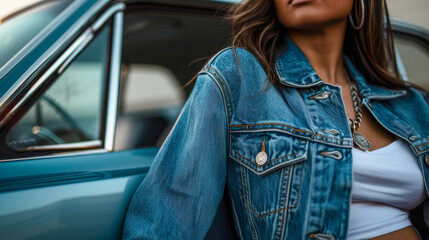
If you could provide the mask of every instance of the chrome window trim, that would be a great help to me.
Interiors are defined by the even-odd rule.
[[[61,74],[66,68],[75,58],[83,49],[94,37],[94,31],[90,28],[89,28],[78,38],[74,44],[77,43],[75,44],[77,45],[72,47],[72,51],[64,61],[59,67],[57,71],[57,74]]]
[[[114,139],[116,123],[118,103],[119,87],[120,74],[121,58],[122,42],[123,20],[123,12],[118,12],[114,17],[113,36],[112,41],[111,64],[111,70],[110,74],[108,96],[106,125],[105,140],[105,149],[109,151],[113,150]],[[122,6],[125,8],[125,5]]]
[[[45,159],[61,157],[69,157],[83,155],[89,155],[94,154],[107,153],[108,151],[104,149],[95,149],[93,150],[85,150],[73,152],[63,153],[57,153],[48,155],[38,156],[29,157],[0,160],[0,164],[3,162],[8,162],[21,161],[28,160]]]
[[[12,86],[0,99],[0,112],[4,110],[10,103],[14,96],[15,96],[19,93],[20,89],[24,87],[26,82],[33,72],[37,69],[54,53],[58,51],[60,47],[66,43],[87,21],[89,19],[95,15],[102,7],[109,2],[104,0],[102,1],[97,1],[97,3],[67,30],[51,47],[36,60],[34,62],[21,76]],[[23,52],[26,54],[31,51],[36,44],[37,43],[44,39],[45,36],[49,34],[51,29],[48,29],[41,34],[32,44],[31,49],[30,47]],[[66,12],[70,14],[63,14],[56,22],[55,20],[56,25],[46,26],[51,28],[55,27],[63,20],[73,12],[74,8]],[[0,79],[4,77],[8,71],[3,74],[5,75],[0,75]],[[24,55],[21,53],[21,58],[15,61],[20,61]],[[12,65],[9,70],[15,66],[16,62]],[[82,4],[74,5],[76,8]],[[73,1],[76,2],[81,2],[79,1]]]
[[[98,30],[111,16],[120,11],[121,11],[125,10],[125,6],[126,7],[124,3],[119,3],[112,6],[104,12],[102,16],[95,21],[92,25],[92,27],[94,30]],[[116,15],[115,18],[116,20]],[[121,27],[122,29],[122,26]]]
[[[35,92],[59,67],[68,60],[69,60],[71,56],[76,56],[79,52],[81,50],[87,45],[94,36],[92,29],[87,29],[52,65],[33,85],[29,90],[24,96],[6,115],[0,122],[0,127],[2,127],[6,122],[10,120],[21,107]]]
[[[53,150],[66,150],[78,148],[87,149],[98,147],[102,147],[102,141],[100,140],[91,140],[93,141],[88,141],[72,143],[66,143],[54,145],[47,145],[30,147],[21,149],[17,149],[16,151],[28,151]]]
[[[122,3],[118,3],[107,9],[101,17],[83,33],[79,37],[54,63],[33,85],[25,95],[9,113],[0,122],[1,128],[7,121],[11,119],[20,108],[54,72],[65,68],[65,64],[69,64],[91,41],[94,37],[94,32],[103,26],[103,25],[110,17],[116,13],[114,17],[113,33],[111,51],[111,56],[109,80],[109,85],[107,90],[108,94],[106,126],[104,146],[103,147],[102,140],[98,140],[68,144],[53,145],[45,146],[46,148],[49,147],[49,150],[55,150],[52,146],[59,146],[58,150],[67,150],[66,146],[71,146],[74,148],[79,145],[88,148],[88,142],[93,143],[97,142],[97,146],[101,147],[100,149],[90,150],[84,150],[63,154],[56,154],[33,157],[20,158],[0,160],[0,162],[14,161],[55,157],[82,155],[96,153],[104,153],[112,151],[113,147],[117,110],[119,89],[120,67],[121,60],[123,12],[126,6]],[[37,148],[33,148],[34,151],[41,150],[48,150],[41,146]]]
[[[37,34],[19,51],[0,68],[0,79],[4,77],[13,67],[17,62],[21,61],[24,56],[25,56],[35,48],[35,46],[39,44],[44,38],[44,37],[50,33],[66,18],[80,6],[82,2],[78,1],[74,1],[56,17],[46,26]]]

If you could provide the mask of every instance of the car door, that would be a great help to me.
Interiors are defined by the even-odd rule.
[[[392,20],[392,26],[394,30],[394,37],[395,45],[398,51],[397,52],[400,57],[399,62],[402,67],[401,69],[403,73],[403,78],[407,80],[415,83],[429,91],[429,30],[406,22],[396,20]]]
[[[152,148],[112,153],[116,121],[120,66],[123,15],[124,3],[107,6],[92,19],[72,42],[68,42],[63,51],[47,69],[39,72],[35,71],[37,75],[16,101],[15,106],[3,115],[0,138],[2,142],[0,149],[0,234],[2,239],[116,239],[120,237],[124,215],[131,195],[148,169],[157,150]]]
[[[219,4],[203,2],[182,6],[175,3],[156,4],[145,1],[133,1],[122,3],[103,1],[74,1],[66,11],[84,11],[70,14],[87,16],[77,29],[76,36],[65,40],[58,34],[62,44],[46,54],[38,53],[45,60],[35,68],[33,63],[25,61],[29,56],[23,56],[9,72],[0,76],[15,75],[29,86],[14,89],[15,84],[10,84],[9,97],[0,108],[0,237],[7,239],[120,239],[124,217],[132,194],[147,172],[156,153],[174,123],[191,88],[183,88],[205,61],[188,66],[195,59],[209,56],[224,46],[228,33],[227,23],[214,15]],[[19,66],[29,64],[20,74],[16,73]],[[22,51],[31,54],[35,51],[29,51]],[[4,78],[0,82],[6,84]]]

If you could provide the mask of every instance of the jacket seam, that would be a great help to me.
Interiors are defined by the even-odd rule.
[[[276,210],[271,211],[262,215],[257,212],[253,207],[246,199],[244,196],[240,196],[240,197],[245,204],[258,218],[262,218],[271,214],[282,211],[285,211],[292,208],[296,208],[299,202],[301,196],[301,192],[303,177],[303,173],[304,169],[301,169],[299,189],[298,192],[298,197],[294,205],[284,208]]]
[[[252,160],[244,156],[237,151],[239,150],[236,150],[235,153],[240,157],[248,161],[255,166],[259,167],[263,167],[270,163],[274,162],[274,161],[288,157],[293,156],[299,153],[297,153],[297,152],[285,155],[286,156],[279,157],[271,160],[262,165],[258,165],[254,163],[253,162]]]
[[[309,131],[305,130],[298,129],[292,126],[286,124],[276,123],[262,123],[258,124],[248,124],[234,125],[230,125],[231,129],[233,127],[245,127],[247,131],[249,127],[263,126],[268,125],[275,125],[284,126],[293,129],[293,133],[295,133],[295,131],[300,132],[308,133],[308,134],[312,135],[313,133]]]
[[[226,100],[225,93],[224,93],[222,85],[219,83],[217,78],[215,77],[210,73],[206,71],[203,71],[198,74],[207,74],[216,84],[222,96],[223,103],[226,116],[226,125],[227,139],[227,144],[226,149],[229,149],[230,141],[230,116],[227,105]]]
[[[285,175],[287,171],[287,176],[291,176],[291,169],[293,169],[293,165],[291,168],[286,168],[282,169],[282,174],[283,176],[279,184],[281,185],[280,194],[281,194],[280,201],[279,203],[281,208],[285,208],[287,205],[289,201],[290,197],[290,191],[292,179],[289,177],[285,180]],[[278,239],[283,239],[285,234],[286,228],[285,230],[285,225],[287,214],[288,213],[283,211],[278,213],[278,218],[281,218],[276,221],[280,221],[275,231],[275,236],[278,236],[277,240]]]
[[[233,113],[231,96],[229,90],[225,81],[220,73],[214,68],[209,66],[204,68],[203,71],[210,75],[218,81],[220,85],[226,93],[227,97],[227,101],[229,105],[229,107],[228,111],[231,111],[230,115],[232,118]],[[207,70],[211,70],[216,74],[214,74]],[[217,75],[218,77],[214,76]]]
[[[262,218],[271,214],[282,211],[285,211],[289,209],[294,207],[295,206],[291,206],[284,208],[276,210],[263,214],[262,215],[257,212],[249,202],[247,202],[244,196],[240,196],[240,197],[248,208],[259,218]]]
[[[244,195],[245,196],[248,198],[250,193],[249,192],[248,180],[247,173],[246,169],[242,166],[239,166],[240,170],[241,186],[242,184],[243,190],[243,195],[241,195],[240,198]],[[247,208],[247,219],[249,222],[250,227],[253,240],[254,239],[258,239],[258,233],[253,218],[250,213],[249,210],[251,209]]]

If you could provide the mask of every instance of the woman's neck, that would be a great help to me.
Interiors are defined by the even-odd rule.
[[[343,47],[346,25],[346,21],[340,23],[336,23],[331,25],[316,29],[302,30],[297,30],[289,29],[287,33],[289,38],[299,47],[315,70],[318,75],[324,82],[336,85],[342,85],[346,83],[346,73],[343,64]]]

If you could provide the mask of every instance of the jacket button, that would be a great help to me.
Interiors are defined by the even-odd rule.
[[[326,90],[318,94],[311,96],[310,99],[320,100],[324,100],[330,97],[331,93],[331,92]]]
[[[330,234],[318,233],[313,233],[308,235],[311,239],[320,240],[334,240],[336,239],[334,235]]]
[[[259,152],[256,156],[256,163],[259,165],[264,165],[267,161],[268,157],[266,153],[267,152],[260,151],[262,152]]]
[[[425,161],[428,166],[429,166],[429,155],[426,155],[425,157]]]
[[[410,135],[409,140],[414,141],[418,138],[415,136],[411,136]]]

